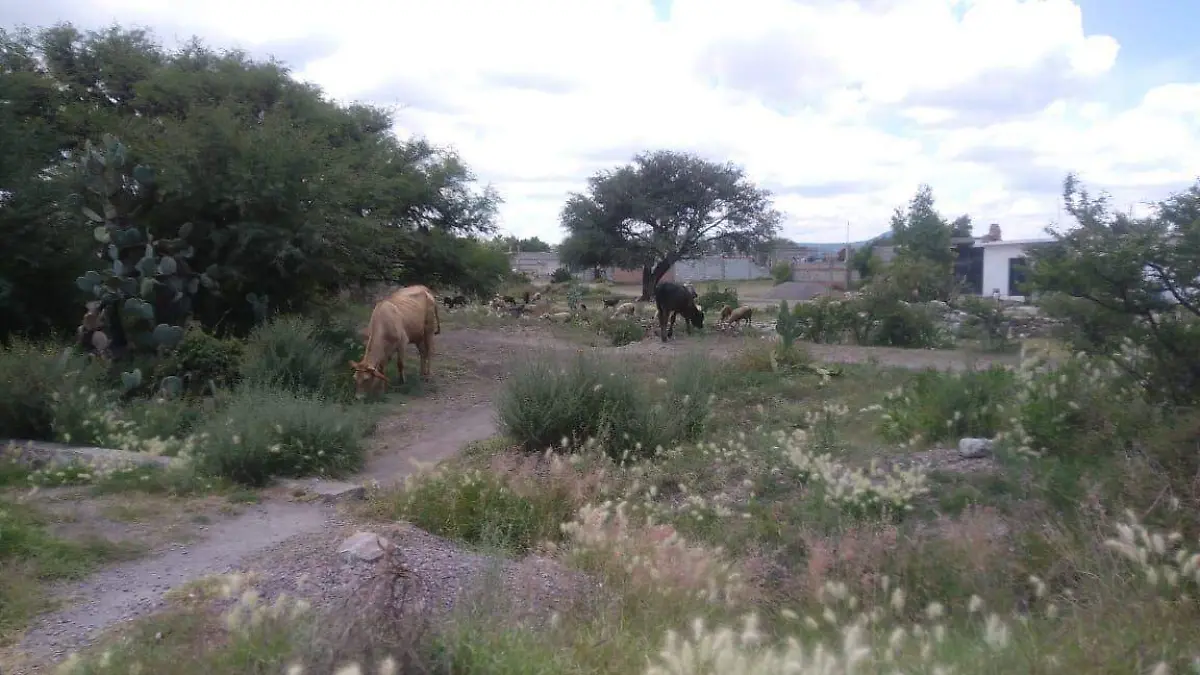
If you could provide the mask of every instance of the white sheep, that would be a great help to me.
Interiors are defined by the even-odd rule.
[[[731,324],[737,323],[744,320],[747,326],[750,324],[752,316],[753,308],[749,306],[741,306],[731,311],[728,318],[728,323]]]
[[[614,312],[612,316],[614,319],[623,314],[629,316],[633,316],[637,309],[636,303],[631,302],[627,302],[619,305]]]

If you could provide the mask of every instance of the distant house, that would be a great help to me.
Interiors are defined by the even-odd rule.
[[[1008,241],[990,241],[978,243],[975,247],[982,250],[980,294],[986,296],[998,296],[1003,299],[1024,301],[1026,298],[1018,286],[1026,281],[1027,252],[1029,248],[1048,243],[1053,240],[1045,239],[1028,239]]]
[[[1031,247],[1053,241],[1048,239],[1032,239],[1004,241],[999,224],[992,223],[989,227],[988,233],[981,237],[953,237],[950,243],[955,250],[954,277],[963,284],[965,293],[987,297],[998,297],[1008,300],[1024,301],[1025,297],[1018,287],[1026,281],[1026,251]],[[896,251],[894,246],[873,246],[873,253],[886,263],[894,259]]]

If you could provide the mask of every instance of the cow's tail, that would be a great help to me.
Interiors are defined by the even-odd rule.
[[[433,307],[435,318],[435,328],[434,335],[440,335],[440,314],[436,300],[433,303]]]

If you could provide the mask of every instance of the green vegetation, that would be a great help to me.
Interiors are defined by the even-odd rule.
[[[466,598],[444,622],[415,629],[428,614],[354,603],[353,617],[255,596],[240,577],[201,592],[69,664],[67,673],[257,674],[358,663],[374,672],[600,673],[1182,673],[1200,657],[1198,459],[1200,182],[1140,218],[1115,213],[1071,178],[1063,197],[1077,224],[1031,255],[1029,287],[1075,353],[1055,361],[1027,358],[1020,368],[908,371],[867,364],[821,366],[814,343],[927,348],[950,344],[939,310],[962,306],[987,349],[1006,347],[1011,320],[996,305],[958,299],[950,240],[971,230],[970,218],[942,218],[926,185],[891,220],[898,257],[889,266],[855,255],[870,278],[857,295],[778,306],[773,344],[748,331],[736,358],[688,354],[665,363],[638,352],[521,359],[494,402],[505,441],[482,444],[455,461],[373,493],[361,516],[393,524],[398,518],[493,555],[549,557],[583,598],[536,623],[518,624],[484,596]],[[275,476],[341,475],[361,468],[377,407],[351,397],[345,360],[361,355],[363,307],[345,300],[409,281],[483,298],[529,283],[510,274],[505,249],[542,250],[545,242],[490,238],[497,199],[451,151],[391,135],[391,116],[371,106],[335,104],[278,66],[192,44],[168,53],[140,30],[0,32],[0,185],[0,230],[10,247],[0,269],[0,435],[98,445],[175,458],[166,468],[68,465],[34,471],[0,457],[0,636],[13,635],[46,602],[45,583],[76,578],[129,550],[66,536],[22,491],[88,485],[93,495],[122,490],[176,496],[266,485]],[[738,167],[660,150],[596,177],[562,209],[568,237],[559,253],[572,267],[634,266],[644,271],[643,297],[674,262],[712,251],[755,251],[775,236],[781,216]],[[600,318],[582,287],[560,273],[545,297],[620,345],[645,335],[638,320]],[[706,309],[738,304],[737,294],[712,285],[697,300]],[[964,457],[955,447],[967,435],[993,441],[982,457]],[[456,313],[467,321],[494,316],[478,306]],[[237,600],[214,612],[216,593]]]

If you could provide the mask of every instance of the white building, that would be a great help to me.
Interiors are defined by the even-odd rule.
[[[1017,287],[1025,278],[1026,251],[1029,247],[1049,243],[1051,239],[1028,239],[1022,240],[977,242],[975,246],[982,249],[982,272],[981,295],[988,297],[993,297],[998,294],[1001,299],[1025,301],[1025,297]]]

